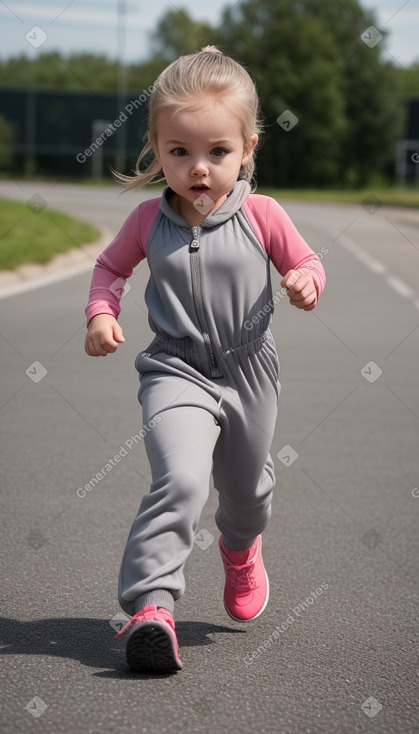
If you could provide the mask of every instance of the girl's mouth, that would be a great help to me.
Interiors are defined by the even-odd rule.
[[[204,193],[209,190],[209,187],[204,184],[202,185],[196,185],[191,187],[193,191],[194,191],[201,194]]]

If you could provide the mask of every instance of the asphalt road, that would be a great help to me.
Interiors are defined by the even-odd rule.
[[[271,524],[264,535],[264,556],[271,583],[271,600],[263,616],[246,625],[233,622],[222,609],[223,575],[214,516],[218,498],[212,489],[186,569],[187,590],[174,612],[185,670],[173,676],[134,675],[126,670],[123,639],[115,641],[113,625],[118,626],[117,575],[127,532],[151,480],[143,444],[126,447],[141,425],[134,358],[150,339],[143,299],[148,270],[143,263],[131,280],[132,289],[123,299],[122,323],[127,343],[105,359],[91,359],[84,354],[84,316],[90,273],[0,300],[1,383],[0,414],[2,436],[1,563],[3,583],[1,732],[129,732],[190,734],[266,732],[270,734],[347,733],[407,734],[419,731],[417,646],[418,584],[419,440],[419,224],[397,212],[371,206],[342,206],[284,203],[298,227],[317,253],[322,250],[328,285],[315,312],[299,312],[282,299],[276,307],[273,329],[280,357],[282,390],[277,428],[272,448],[278,480]],[[118,196],[118,189],[1,183],[0,195],[25,200],[40,195],[47,204],[117,230],[139,195]],[[84,498],[76,495],[123,446],[127,452]],[[274,287],[279,289],[280,275],[274,274]]]

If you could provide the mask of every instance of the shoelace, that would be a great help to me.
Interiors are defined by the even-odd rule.
[[[155,622],[164,621],[173,629],[173,618],[169,611],[162,608],[158,610],[152,609],[145,611],[143,609],[136,613],[121,629],[115,636],[115,640],[138,623],[145,621],[157,621]]]
[[[235,591],[238,595],[244,595],[257,586],[254,574],[254,567],[252,563],[252,566],[246,565],[239,567],[229,567],[227,571],[229,583],[234,587]]]

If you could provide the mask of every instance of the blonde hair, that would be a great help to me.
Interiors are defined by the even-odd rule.
[[[198,106],[204,96],[213,95],[235,116],[241,121],[245,148],[254,133],[261,134],[262,124],[260,119],[258,95],[254,84],[244,67],[220,51],[214,46],[206,46],[196,53],[182,56],[167,67],[160,75],[155,83],[149,102],[149,126],[144,138],[146,143],[137,160],[134,175],[130,176],[114,173],[117,179],[125,184],[126,190],[139,188],[150,183],[156,183],[164,180],[162,167],[154,152],[157,144],[157,115],[161,110],[170,108],[176,112]],[[239,178],[251,182],[255,167],[253,153],[251,159],[240,171]]]

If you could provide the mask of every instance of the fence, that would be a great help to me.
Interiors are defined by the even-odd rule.
[[[148,100],[153,87],[141,91],[138,95],[98,92],[12,89],[8,87],[0,88],[0,114],[14,125],[13,147],[13,175],[49,175],[81,178],[90,177],[98,178],[109,174],[109,165],[113,166],[117,171],[129,173],[132,169],[143,145],[143,137],[147,127]],[[402,140],[397,143],[395,154],[395,176],[401,183],[408,182],[419,184],[419,99],[412,99],[407,104],[406,131]]]
[[[143,144],[142,140],[147,126],[147,104],[152,88],[144,90],[137,96],[128,93],[122,96],[115,93],[89,93],[78,91],[55,91],[0,88],[0,114],[13,125],[13,173],[20,174],[62,175],[77,177],[100,176],[108,170],[108,163],[117,170],[128,172],[133,166]]]

